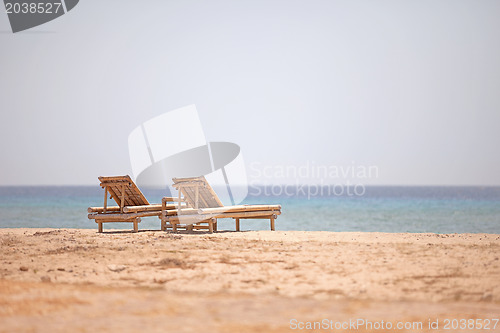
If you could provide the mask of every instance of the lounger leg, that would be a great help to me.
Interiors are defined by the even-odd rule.
[[[274,217],[271,217],[270,220],[270,226],[272,231],[275,231],[275,221]]]
[[[138,224],[140,220],[140,218],[136,218],[133,223],[134,225],[134,232],[138,232]]]
[[[162,218],[161,223],[161,231],[165,231],[166,229],[166,223]]]
[[[214,230],[216,233],[217,229],[217,219],[214,219],[215,223],[214,221]]]
[[[98,232],[101,233],[103,232],[103,224],[102,222],[98,222]]]
[[[186,227],[187,232],[188,231],[192,231],[194,227],[194,225],[192,224],[188,225]]]
[[[239,218],[235,218],[236,230],[236,231],[240,231],[240,222]]]
[[[213,233],[214,228],[213,223],[214,223],[212,218],[208,223],[209,225],[209,233]]]
[[[177,223],[175,222],[171,222],[173,232],[177,232]]]

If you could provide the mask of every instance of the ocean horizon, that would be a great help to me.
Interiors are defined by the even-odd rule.
[[[282,213],[276,221],[276,230],[390,232],[429,233],[489,233],[500,234],[500,186],[367,186],[355,193],[355,189],[348,193],[347,187],[342,193],[326,186],[314,187],[309,185],[291,186],[253,186],[249,188],[249,194],[242,204],[282,204]],[[96,222],[87,218],[87,208],[91,206],[103,206],[103,190],[98,186],[0,186],[0,228],[68,228],[97,229]],[[241,220],[241,230],[269,230],[269,220]],[[162,197],[172,195],[166,190],[141,189],[150,203],[160,203]],[[139,226],[139,230],[160,230],[160,222],[157,217],[143,218]],[[218,224],[219,230],[234,230],[234,220],[221,219]],[[132,223],[107,223],[104,229],[132,229]]]

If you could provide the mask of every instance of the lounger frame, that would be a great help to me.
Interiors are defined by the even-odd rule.
[[[103,224],[121,222],[133,223],[133,228],[134,232],[138,232],[138,225],[141,221],[141,217],[155,216],[160,217],[163,205],[159,204],[154,205],[150,204],[143,194],[130,177],[129,175],[124,176],[98,177],[100,185],[104,190],[104,203],[103,207],[88,207],[88,219],[94,219],[98,226],[98,232],[103,232]],[[119,206],[108,206],[108,197],[116,202]],[[172,202],[173,198],[171,198],[171,203],[165,206],[172,210],[177,206]],[[163,199],[167,200],[168,196]]]
[[[173,178],[173,187],[178,190],[177,203],[186,202],[185,206],[177,205],[177,209],[168,209],[167,204],[171,198],[163,198],[162,203],[162,211],[160,216],[161,222],[161,229],[166,230],[170,228],[174,231],[181,229],[191,230],[196,229],[208,229],[209,232],[217,231],[217,219],[224,218],[233,218],[235,222],[236,231],[240,231],[240,220],[245,219],[270,219],[270,229],[275,231],[275,221],[281,213],[281,205],[248,205],[224,206],[213,189],[208,183],[204,177],[182,178]]]

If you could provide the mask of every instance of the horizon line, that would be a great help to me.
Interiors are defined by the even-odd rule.
[[[500,184],[349,184],[349,185],[340,183],[334,184],[321,184],[313,183],[291,184],[286,184],[284,183],[280,184],[258,184],[246,185],[249,187],[253,186],[262,187],[270,187],[277,186],[281,187],[286,186],[319,186],[323,187],[334,186],[341,186],[352,187],[356,186],[373,187],[500,187]],[[11,187],[101,187],[97,184],[14,184],[8,185],[0,184],[0,188]],[[137,185],[141,188],[148,189],[163,189],[158,187],[150,187]],[[233,186],[246,186],[241,184],[236,184]]]

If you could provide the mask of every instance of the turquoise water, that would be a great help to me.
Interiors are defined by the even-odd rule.
[[[282,204],[282,214],[276,221],[276,230],[352,231],[407,232],[462,233],[500,233],[500,187],[367,187],[364,196],[324,196],[307,198],[306,196],[271,196],[255,195],[255,191],[251,191],[244,203]],[[0,227],[5,228],[25,227],[48,228],[96,228],[95,222],[87,219],[87,206],[102,206],[103,198],[103,191],[97,187],[0,187]],[[269,230],[269,220],[243,220],[241,224],[242,230]],[[144,218],[140,224],[140,229],[158,230],[160,225],[158,218]],[[142,190],[149,201],[155,203],[161,202],[163,191],[153,190]],[[219,220],[219,230],[234,230],[234,222],[230,220]],[[106,227],[117,229],[131,229],[132,225],[127,223],[114,223]]]

